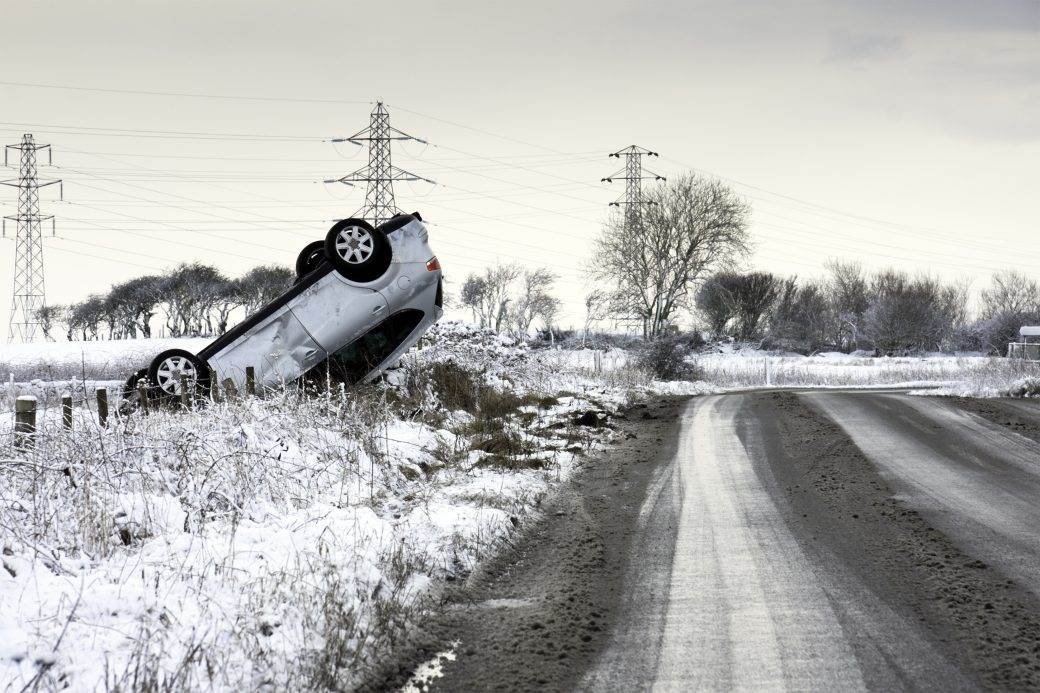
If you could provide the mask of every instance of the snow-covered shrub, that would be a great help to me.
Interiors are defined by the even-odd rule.
[[[669,381],[680,380],[698,380],[701,374],[696,365],[688,359],[693,351],[693,346],[688,338],[680,335],[676,336],[669,335],[646,341],[638,351],[637,362],[639,366],[653,374],[657,379]]]
[[[1040,377],[1036,376],[1031,376],[1017,381],[1006,391],[1006,395],[1010,397],[1027,398],[1036,397],[1040,397]]]

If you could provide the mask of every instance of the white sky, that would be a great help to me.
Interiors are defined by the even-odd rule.
[[[398,185],[398,205],[431,221],[432,243],[456,289],[466,273],[498,260],[546,266],[558,272],[566,309],[563,323],[578,324],[587,283],[578,270],[618,188],[598,183],[619,165],[605,154],[634,142],[661,152],[651,167],[668,176],[692,167],[732,179],[754,206],[752,231],[758,248],[748,265],[787,274],[814,275],[829,256],[975,279],[978,288],[995,268],[1014,267],[1036,274],[1040,258],[1036,219],[1040,165],[1040,13],[1039,2],[621,2],[406,2],[389,3],[309,2],[96,2],[6,3],[0,11],[0,140],[15,143],[26,130],[54,147],[55,168],[40,172],[66,180],[64,204],[44,193],[43,211],[58,216],[59,238],[46,241],[48,302],[68,302],[126,278],[191,260],[209,261],[233,276],[260,262],[292,263],[300,247],[359,206],[364,192],[320,183],[364,164],[363,152],[324,141],[363,128],[374,99],[386,100],[395,126],[433,143],[427,149],[410,142],[396,150],[394,164],[437,180],[438,186]],[[6,334],[13,242],[0,243],[0,316]],[[94,89],[258,97],[266,99],[175,97]],[[15,191],[7,188],[0,211],[15,213]],[[76,86],[87,90],[18,86],[14,83]]]

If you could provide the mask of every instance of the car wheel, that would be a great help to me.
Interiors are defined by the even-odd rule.
[[[192,393],[198,389],[208,385],[208,369],[204,361],[194,354],[182,349],[171,349],[162,352],[154,358],[149,367],[148,371],[149,385],[155,387],[155,391],[160,397],[173,398],[180,396],[176,373],[179,369],[182,375],[180,380],[189,388]]]
[[[392,254],[389,242],[385,234],[361,219],[346,219],[335,224],[327,234],[325,242],[325,254],[335,269],[348,280],[359,282],[371,282],[383,275],[389,267]]]
[[[326,259],[325,252],[325,241],[319,240],[308,244],[303,249],[298,256],[295,267],[298,280],[316,269]]]
[[[146,379],[148,375],[148,368],[143,368],[132,374],[125,382],[123,390],[123,395],[124,399],[129,399],[133,395],[137,393],[138,382],[142,379]]]

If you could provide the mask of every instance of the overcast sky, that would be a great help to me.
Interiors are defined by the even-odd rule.
[[[547,266],[558,273],[567,309],[564,322],[579,323],[586,282],[578,271],[618,189],[598,182],[618,167],[606,154],[634,142],[661,152],[652,167],[668,177],[692,168],[725,178],[752,203],[755,253],[747,265],[789,274],[814,275],[830,256],[974,279],[977,289],[994,268],[1015,267],[1035,274],[1040,266],[1037,202],[1040,180],[1040,1],[832,2],[410,2],[209,2],[82,2],[4,3],[0,63],[0,138],[13,143],[27,130],[54,147],[55,168],[40,173],[66,180],[64,204],[44,193],[44,211],[57,215],[60,237],[45,244],[48,302],[74,301],[115,281],[192,260],[208,261],[235,275],[260,262],[292,263],[299,247],[360,206],[364,191],[320,183],[364,164],[363,151],[326,141],[364,127],[374,99],[387,101],[394,125],[431,143],[399,146],[393,163],[436,180],[437,185],[398,185],[398,206],[431,220],[432,243],[456,288],[467,274],[497,260]],[[0,243],[2,315],[5,334],[14,243]],[[2,211],[15,213],[14,190],[7,190]]]

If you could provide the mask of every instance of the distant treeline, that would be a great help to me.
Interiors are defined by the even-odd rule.
[[[827,264],[827,275],[820,279],[800,280],[764,272],[718,272],[702,283],[695,295],[695,308],[710,339],[730,338],[744,342],[761,342],[764,346],[806,353],[829,349],[847,351],[865,349],[884,354],[917,353],[932,351],[983,351],[1002,356],[1022,324],[1040,324],[1040,284],[1013,270],[994,274],[990,287],[981,292],[978,314],[973,318],[969,311],[969,284],[965,282],[946,282],[927,274],[912,275],[891,269],[867,273],[857,263],[833,261]]]
[[[49,340],[62,333],[68,340],[115,339],[151,337],[155,317],[164,323],[167,336],[192,336],[220,334],[226,331],[232,313],[239,308],[249,315],[289,288],[294,280],[294,273],[288,268],[277,266],[257,266],[238,278],[230,278],[212,266],[199,263],[183,264],[162,274],[143,276],[114,285],[107,293],[91,295],[79,303],[47,306],[38,312],[42,330]]]

